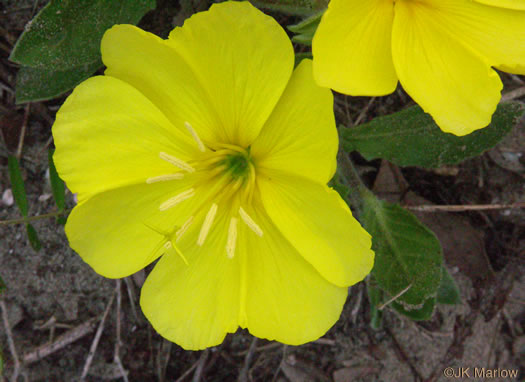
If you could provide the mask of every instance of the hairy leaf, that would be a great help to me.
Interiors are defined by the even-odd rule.
[[[21,67],[17,75],[15,96],[17,104],[29,102],[48,100],[56,97],[64,93],[92,75],[102,66],[102,62],[99,60],[94,63],[71,68],[66,70],[55,70],[43,68]]]
[[[459,289],[456,284],[454,280],[444,265],[442,271],[442,276],[440,285],[438,291],[437,298],[437,302],[441,304],[446,304],[450,305],[461,304],[461,299]]]
[[[100,42],[105,31],[115,24],[126,23],[136,24],[148,10],[155,8],[156,0],[64,0],[58,1],[52,0],[29,22],[10,55],[10,60],[22,65],[17,82],[16,94],[18,103],[49,99],[57,96],[72,88],[91,75],[102,66],[100,50]]]
[[[435,297],[440,284],[442,268],[442,250],[439,242],[433,233],[427,228],[410,212],[397,205],[378,200],[372,195],[367,195],[364,200],[363,221],[366,229],[372,236],[373,248],[376,254],[374,267],[372,273],[377,282],[379,287],[391,297],[398,296],[396,301],[413,310],[422,308],[425,302],[431,297]]]
[[[433,168],[458,163],[466,159],[477,156],[496,145],[512,128],[525,113],[525,106],[517,102],[507,102],[499,105],[489,126],[462,137],[442,132],[433,120],[431,116],[427,114],[417,105],[393,114],[375,119],[368,123],[352,128],[341,130],[342,145],[346,152],[358,151],[368,160],[379,158],[386,159],[400,166],[418,166],[428,168]]]

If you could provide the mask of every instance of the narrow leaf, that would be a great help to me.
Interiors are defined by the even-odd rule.
[[[303,16],[311,15],[313,11],[321,9],[327,5],[327,0],[249,0],[255,7],[272,11],[279,12],[290,15]]]
[[[312,59],[313,57],[311,52],[301,52],[295,54],[295,65],[293,66],[297,67],[303,59]]]
[[[65,185],[63,181],[59,176],[57,172],[56,168],[54,164],[53,157],[54,150],[49,148],[48,153],[48,157],[50,180],[53,195],[57,206],[60,212],[65,209]]]
[[[295,34],[292,39],[293,42],[299,43],[305,45],[311,45],[314,36],[325,10],[322,10],[309,17],[297,24],[289,26],[286,28]]]
[[[396,301],[414,309],[418,309],[431,297],[435,297],[441,280],[442,252],[441,245],[433,233],[427,228],[410,212],[397,205],[378,200],[373,195],[369,195],[364,198],[363,223],[368,232],[372,235],[372,245],[376,255],[374,267],[372,273],[380,288],[388,294],[390,298],[397,296]]]
[[[444,265],[442,268],[442,276],[440,285],[438,291],[437,298],[437,302],[441,304],[455,305],[461,303],[460,291],[455,282],[453,278],[448,271]]]
[[[384,158],[400,166],[418,166],[428,168],[432,168],[459,163],[463,160],[477,156],[494,146],[506,135],[525,113],[525,106],[518,102],[507,102],[499,105],[489,126],[462,137],[442,132],[433,120],[431,116],[427,114],[418,106],[414,106],[388,116],[377,118],[368,123],[341,131],[341,135],[343,147],[347,152],[358,151],[368,160],[379,158]]]
[[[26,224],[26,229],[28,237],[29,240],[32,247],[35,251],[39,251],[40,250],[42,246],[35,229],[31,224]]]
[[[0,296],[4,293],[7,288],[6,285],[1,277],[0,278]]]
[[[370,306],[370,325],[373,329],[377,330],[381,328],[382,324],[382,312],[377,307],[382,303],[383,299],[383,292],[377,286],[374,281],[369,280],[367,283],[367,289]]]
[[[26,217],[28,216],[28,203],[24,183],[18,161],[15,156],[10,155],[8,158],[8,167],[12,190],[15,201],[23,216]]]

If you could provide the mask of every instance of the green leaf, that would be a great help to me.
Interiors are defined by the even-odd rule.
[[[40,250],[42,246],[35,229],[30,223],[26,224],[26,229],[28,237],[29,240],[32,247],[35,251],[39,251]]]
[[[44,7],[28,25],[16,44],[11,55],[10,60],[26,66],[45,68],[51,70],[65,70],[95,63],[100,60],[100,41],[105,31],[115,24],[126,23],[136,24],[148,10],[155,8],[155,0],[63,0],[59,1],[53,0]]]
[[[436,298],[429,298],[423,303],[422,307],[415,309],[409,306],[404,305],[394,301],[391,305],[397,312],[402,314],[416,321],[429,320],[432,316],[435,306]]]
[[[295,54],[295,62],[294,67],[296,67],[300,64],[303,59],[312,59],[313,57],[311,52],[301,52]]]
[[[297,16],[306,16],[310,15],[317,10],[319,10],[327,7],[328,0],[249,0],[255,7]]]
[[[309,17],[297,24],[289,26],[286,28],[295,34],[292,39],[292,41],[298,43],[309,46],[312,44],[312,40],[314,36],[325,10],[322,10]]]
[[[23,216],[26,217],[28,216],[28,203],[24,183],[18,161],[15,156],[9,155],[8,160],[8,167],[12,190],[15,201]]]
[[[340,179],[340,176],[338,172],[336,172],[333,177],[330,181],[328,185],[336,191],[337,191],[343,200],[347,200],[349,192],[350,192],[349,188],[342,183]]]
[[[367,289],[370,306],[370,325],[373,329],[377,330],[381,328],[382,324],[382,312],[377,307],[382,303],[383,299],[383,293],[381,289],[377,287],[374,281],[369,279],[367,283]]]
[[[460,291],[456,284],[454,280],[444,265],[442,268],[442,276],[440,285],[438,291],[437,298],[437,302],[441,304],[455,305],[461,303]]]
[[[6,285],[1,277],[0,278],[0,296],[4,293],[7,288]]]
[[[435,297],[441,280],[442,254],[441,246],[435,235],[427,228],[410,212],[397,205],[378,200],[373,195],[369,194],[364,199],[362,220],[365,227],[372,237],[372,247],[375,252],[375,261],[372,273],[380,288],[392,297],[399,295],[396,300],[405,306],[414,309],[419,309],[431,297]]]
[[[54,164],[53,157],[54,150],[49,148],[48,153],[48,159],[50,179],[51,186],[53,195],[57,206],[60,212],[65,209],[65,185],[63,181],[59,176],[57,172],[56,168]]]
[[[525,113],[525,106],[518,102],[507,102],[499,105],[492,119],[492,123],[487,127],[462,137],[442,132],[433,120],[431,116],[427,114],[418,106],[414,106],[388,116],[377,118],[366,124],[353,128],[349,128],[341,131],[343,148],[348,152],[357,150],[368,160],[379,158],[384,158],[400,166],[418,166],[428,168],[433,168],[458,163],[466,159],[477,156],[497,144],[512,128]]]
[[[35,68],[24,66],[20,68],[17,75],[15,95],[17,104],[31,102],[47,100],[58,97],[92,75],[102,66],[102,62],[99,60],[94,63],[83,65],[65,70],[55,70],[44,68]]]
[[[11,53],[10,60],[22,65],[17,82],[16,94],[18,103],[50,99],[59,95],[72,88],[91,75],[102,66],[100,50],[100,42],[105,31],[115,24],[128,23],[136,24],[148,10],[155,8],[156,4],[155,0],[65,0],[57,1],[53,0],[44,7],[26,27]]]

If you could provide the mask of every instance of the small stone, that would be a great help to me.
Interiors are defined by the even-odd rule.
[[[14,199],[12,191],[13,190],[9,188],[5,190],[2,195],[2,203],[7,206],[12,206],[14,203]]]

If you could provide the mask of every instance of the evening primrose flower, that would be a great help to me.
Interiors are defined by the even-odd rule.
[[[501,97],[502,82],[493,67],[509,73],[525,74],[525,0],[332,0],[313,39],[314,76],[319,84],[349,95],[385,95],[394,91],[399,80],[407,93],[431,115],[443,131],[463,136],[488,125]]]
[[[78,86],[60,109],[53,127],[56,167],[70,189],[79,194],[79,203],[68,218],[66,233],[73,249],[101,275],[115,279],[133,274],[160,257],[141,290],[141,306],[147,318],[161,335],[187,349],[199,349],[219,344],[229,332],[246,327],[253,335],[290,344],[300,344],[321,337],[338,319],[347,295],[347,287],[363,279],[370,272],[373,262],[370,239],[337,193],[326,185],[335,172],[338,143],[330,89],[318,87],[313,80],[311,61],[305,60],[294,70],[294,50],[281,26],[247,3],[228,2],[213,5],[209,11],[194,15],[164,40],[130,25],[117,25],[104,34],[101,48],[103,61],[107,68],[104,76],[92,77]]]

